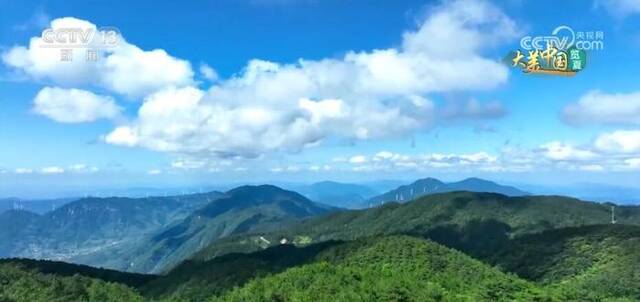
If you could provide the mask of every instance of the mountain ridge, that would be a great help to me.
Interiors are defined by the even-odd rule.
[[[259,230],[264,231],[282,228],[283,226],[305,218],[330,212],[333,208],[315,203],[298,193],[280,188],[272,185],[248,185],[229,190],[217,199],[211,201],[181,220],[153,232],[132,246],[128,246],[126,250],[105,250],[107,254],[114,253],[123,259],[110,263],[106,263],[107,267],[134,272],[146,272],[159,273],[167,270],[215,240],[232,235]],[[92,264],[99,263],[100,255],[96,255],[82,261]]]
[[[455,182],[444,182],[436,178],[426,177],[415,181],[369,199],[361,206],[365,207],[369,207],[392,201],[399,202],[406,202],[423,196],[432,194],[459,191],[498,193],[509,196],[519,196],[530,195],[530,193],[523,191],[511,186],[501,185],[495,182],[475,177],[468,178]]]

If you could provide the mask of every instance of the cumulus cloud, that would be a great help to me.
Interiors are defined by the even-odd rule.
[[[546,165],[554,165],[560,168],[588,171],[611,171],[628,170],[633,168],[634,160],[640,156],[640,131],[634,130],[618,130],[616,131],[602,133],[596,136],[591,142],[580,145],[576,145],[564,142],[557,141],[544,144],[535,150],[535,153],[543,155],[545,159],[551,161]],[[535,157],[536,164],[544,166],[544,161],[540,163],[540,157]]]
[[[133,97],[143,96],[168,86],[185,86],[193,83],[193,71],[189,62],[171,56],[161,49],[157,49],[146,51],[126,41],[123,37],[119,37],[119,42],[115,47],[99,48],[98,57],[95,61],[86,59],[86,48],[71,48],[72,61],[62,61],[60,48],[48,47],[41,37],[32,37],[28,46],[16,46],[2,53],[2,60],[5,64],[21,71],[32,78],[49,80],[59,85],[70,86],[84,85],[101,87],[117,93]],[[53,29],[74,28],[97,31],[99,30],[96,25],[88,21],[70,17],[52,19],[50,26]],[[94,39],[94,43],[98,43],[98,39]]]
[[[386,171],[403,171],[407,170],[418,171],[456,171],[467,170],[488,171],[505,170],[499,156],[483,152],[467,153],[457,154],[451,153],[447,154],[439,153],[409,154],[396,153],[389,151],[381,151],[371,156],[361,155],[351,156],[349,161],[341,164],[341,169],[359,172]]]
[[[596,149],[608,153],[622,153],[626,154],[635,153],[640,153],[640,130],[621,130],[603,134],[597,137],[594,143]]]
[[[74,123],[91,122],[100,119],[113,119],[119,116],[122,108],[116,105],[115,101],[109,96],[98,95],[86,90],[72,89],[64,89],[56,87],[46,87],[39,91],[34,100],[33,107],[33,111],[38,114],[45,116],[55,121],[63,123]]]
[[[563,110],[562,114],[564,121],[573,125],[596,124],[625,125],[640,125],[640,92],[624,94],[609,94],[598,91],[590,91],[581,97],[577,102],[567,105]]]
[[[572,161],[577,160],[587,160],[596,156],[592,151],[584,149],[574,146],[570,144],[557,141],[555,141],[542,145],[540,149],[547,158],[554,160]]]
[[[106,142],[119,145],[145,147],[153,150],[193,155],[232,157],[253,157],[272,151],[296,152],[334,138],[365,140],[398,136],[430,128],[439,121],[436,106],[425,95],[442,92],[492,89],[506,82],[509,70],[498,61],[484,56],[482,46],[486,43],[497,43],[516,36],[515,23],[497,8],[484,1],[454,1],[436,7],[417,30],[404,33],[402,44],[398,48],[378,49],[367,52],[349,52],[341,58],[314,60],[301,60],[292,64],[283,64],[257,59],[249,61],[244,70],[229,79],[217,81],[208,91],[193,87],[171,87],[146,96],[135,121],[119,127],[104,137]],[[497,101],[486,104],[473,100],[443,118],[497,118],[505,113]],[[209,70],[203,65],[201,71],[205,77]]]
[[[216,81],[220,78],[219,77],[218,73],[212,67],[204,63],[200,65],[199,69],[201,76],[210,81]]]
[[[598,134],[592,141],[580,144],[558,141],[553,141],[536,146],[528,147],[506,145],[500,150],[496,152],[481,151],[466,153],[431,153],[405,154],[384,150],[371,155],[363,154],[341,157],[339,161],[332,161],[338,170],[345,170],[361,172],[380,171],[392,172],[408,170],[412,171],[465,172],[473,173],[482,172],[518,172],[564,170],[592,172],[613,171],[635,171],[640,170],[640,131],[620,130]]]

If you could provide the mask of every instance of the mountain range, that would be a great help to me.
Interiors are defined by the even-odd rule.
[[[23,210],[31,212],[38,214],[43,214],[53,210],[79,198],[73,198],[41,199],[30,200],[26,200],[13,197],[15,198],[4,198],[0,199],[0,213],[9,210]]]
[[[19,209],[0,212],[0,254],[4,257],[44,258],[91,265],[87,266],[51,261],[8,259],[0,261],[0,301],[306,301],[356,300],[367,301],[635,301],[640,299],[637,285],[640,281],[640,207],[591,202],[560,196],[534,196],[518,189],[475,178],[449,184],[428,177],[373,198],[384,200],[369,208],[348,210],[316,201],[331,196],[363,196],[375,194],[374,189],[329,182],[309,186],[305,194],[314,197],[315,202],[299,193],[270,185],[241,186],[227,191],[177,196],[140,198],[81,198],[42,215]],[[382,198],[401,194],[403,198],[397,201]],[[334,205],[353,204],[348,197]]]
[[[514,187],[501,185],[494,182],[477,178],[468,178],[461,181],[446,183],[434,178],[424,178],[407,185],[403,185],[395,189],[380,195],[368,199],[363,205],[364,207],[373,206],[392,201],[399,202],[406,202],[425,195],[457,191],[484,192],[498,193],[509,196],[517,196],[528,195],[530,194]]]
[[[8,225],[0,229],[0,238],[5,239],[0,242],[0,256],[39,258],[72,261],[77,257],[103,250],[108,247],[124,245],[139,240],[146,234],[187,216],[210,200],[220,197],[221,193],[213,192],[212,193],[181,196],[141,198],[137,199],[116,197],[110,198],[83,198],[66,204],[54,210],[41,215],[22,210],[11,210],[0,214],[0,223]]]
[[[636,301],[640,296],[637,285],[640,280],[640,248],[640,206],[619,206],[615,208],[616,224],[610,224],[611,204],[592,203],[559,196],[508,196],[495,193],[453,192],[428,195],[406,203],[391,202],[371,209],[338,211],[334,208],[316,208],[316,204],[296,193],[269,186],[249,186],[229,191],[195,212],[214,217],[233,208],[230,203],[240,203],[254,206],[263,203],[293,210],[301,219],[268,230],[256,229],[235,233],[213,240],[208,246],[161,275],[139,275],[48,261],[6,260],[0,262],[0,298],[19,301],[47,300],[84,301],[147,301],[298,301],[312,299],[316,301],[344,300],[383,301],[435,301],[452,300],[485,301]]]
[[[269,185],[259,186],[242,186],[226,192],[205,204],[186,217],[150,233],[132,244],[107,248],[101,252],[77,258],[77,262],[129,271],[159,273],[175,265],[210,243],[228,236],[250,232],[265,232],[283,227],[305,218],[329,212],[334,208],[312,202],[300,194]]]

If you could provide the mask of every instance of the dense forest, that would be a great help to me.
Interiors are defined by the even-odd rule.
[[[639,301],[640,295],[640,210],[634,206],[616,207],[617,223],[611,224],[611,205],[588,202],[557,196],[527,196],[513,197],[492,193],[453,192],[426,196],[407,203],[389,203],[371,209],[330,212],[265,232],[243,232],[214,241],[163,274],[149,275],[127,273],[59,262],[12,259],[0,261],[0,301]]]

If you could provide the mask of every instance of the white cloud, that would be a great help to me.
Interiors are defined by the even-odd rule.
[[[61,60],[60,48],[43,47],[44,43],[41,37],[32,37],[28,47],[16,46],[1,54],[4,63],[21,71],[34,79],[45,79],[60,85],[80,85],[99,86],[110,90],[114,92],[132,97],[142,96],[168,86],[185,86],[193,83],[193,72],[189,62],[171,56],[161,49],[145,51],[126,41],[121,36],[118,46],[100,49],[99,56],[96,61],[86,60],[86,49],[80,48],[70,48],[73,57],[71,62]],[[50,27],[54,29],[69,28],[91,29],[96,30],[96,25],[87,21],[71,17],[52,19]]]
[[[363,164],[367,162],[368,161],[366,157],[367,156],[361,155],[357,155],[349,158],[349,163],[356,164]]]
[[[173,168],[187,170],[195,169],[199,169],[204,167],[207,166],[207,162],[203,161],[204,160],[184,159],[177,159],[179,160],[175,160],[171,163],[171,167]]]
[[[387,151],[381,151],[375,154],[373,161],[383,160],[387,160],[390,159],[394,157],[394,153]]]
[[[286,168],[286,171],[291,172],[296,172],[300,171],[300,167],[295,165],[291,165]]]
[[[218,81],[206,91],[193,87],[170,87],[147,96],[139,110],[137,120],[117,128],[105,137],[105,142],[127,146],[137,146],[159,151],[187,154],[192,156],[255,157],[268,152],[279,151],[296,152],[334,138],[365,140],[399,136],[429,128],[437,122],[438,116],[435,104],[424,96],[431,93],[491,89],[507,82],[508,68],[499,62],[482,55],[484,43],[498,43],[515,36],[515,23],[489,3],[481,1],[455,1],[436,7],[417,30],[404,33],[401,47],[361,52],[348,52],[344,57],[335,59],[309,60],[300,59],[296,64],[282,64],[256,59],[249,61],[243,71],[230,79]],[[487,105],[471,100],[461,111],[450,114],[444,118],[497,118],[503,114],[500,103],[492,102]]]
[[[158,175],[162,173],[162,170],[158,169],[151,169],[153,170],[149,170],[147,173],[150,175]]]
[[[640,170],[640,158],[632,158],[625,160],[625,162],[626,166],[630,169],[636,170]]]
[[[562,115],[564,120],[568,123],[576,125],[591,124],[635,125],[640,125],[640,92],[624,94],[608,94],[597,91],[590,91],[584,95],[575,103],[570,104],[564,108]]]
[[[97,95],[89,91],[74,89],[65,89],[54,87],[46,87],[39,91],[34,100],[33,111],[39,114],[61,123],[74,123],[91,122],[100,119],[113,119],[119,116],[122,110],[110,96]]]
[[[350,161],[341,165],[343,169],[359,172],[384,171],[386,172],[411,170],[416,171],[459,171],[463,170],[472,171],[518,171],[522,170],[522,165],[517,164],[513,164],[500,156],[482,152],[454,154],[426,153],[428,154],[405,154],[395,153],[388,151],[381,151],[373,155],[369,161],[366,155],[358,155],[352,156]]]
[[[439,153],[407,154],[395,153],[387,150],[378,152],[373,155],[360,154],[349,157],[348,161],[333,162],[340,168],[352,171],[383,171],[388,172],[408,170],[422,172],[436,171],[441,172],[456,172],[465,171],[470,173],[485,172],[519,172],[565,170],[592,172],[613,171],[633,171],[640,170],[640,131],[626,130],[620,130],[611,132],[602,133],[589,142],[580,145],[559,141],[554,141],[530,148],[510,146],[506,145],[497,153],[481,151],[466,153],[451,153],[447,154]]]
[[[212,67],[204,63],[200,65],[199,70],[201,75],[206,79],[213,82],[218,81],[219,77],[218,73]]]
[[[79,173],[94,173],[99,171],[99,168],[91,166],[87,166],[86,164],[75,164],[68,167],[67,166],[67,170],[72,172]]]
[[[55,166],[51,166],[49,167],[45,167],[40,170],[40,173],[45,174],[60,174],[65,172],[65,170],[63,168]]]
[[[589,165],[584,165],[579,167],[579,169],[584,171],[595,172],[604,171],[604,167],[602,165],[596,164],[593,164]]]
[[[116,128],[110,133],[104,137],[104,140],[109,143],[114,144],[128,146],[133,146],[137,145],[138,141],[138,137],[134,134],[131,128],[126,126],[122,126]]]
[[[621,130],[602,134],[596,138],[594,145],[597,150],[609,153],[640,153],[640,130]]]
[[[33,173],[33,169],[27,168],[16,168],[15,171],[16,174],[29,174]]]
[[[596,156],[592,151],[579,148],[569,144],[557,141],[555,141],[542,145],[541,148],[544,155],[550,159],[555,160],[569,161],[580,160],[586,160],[591,159]]]

